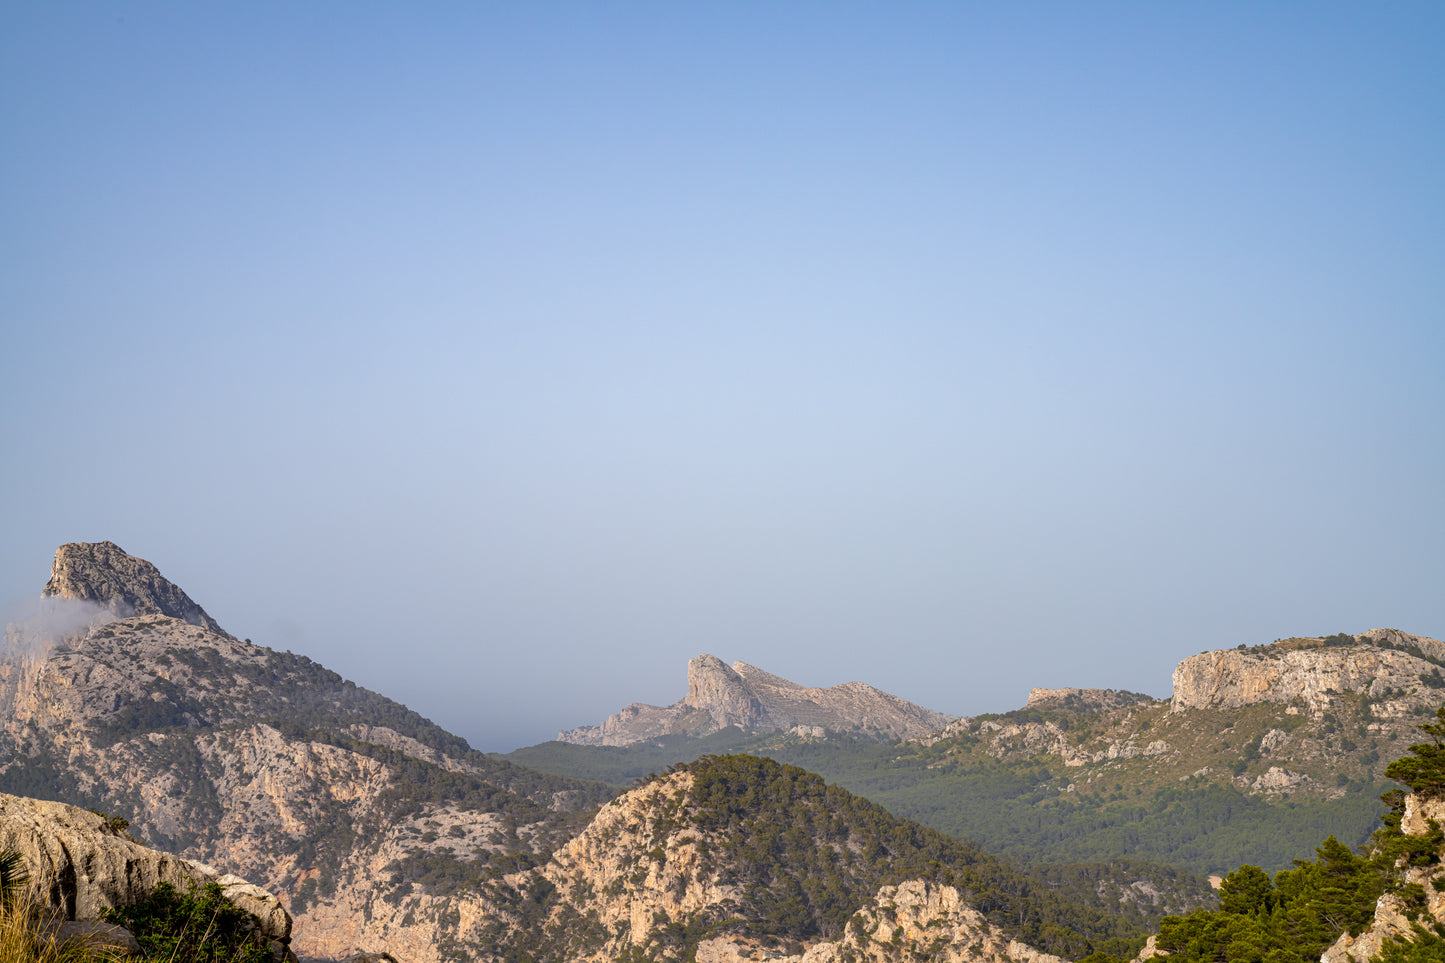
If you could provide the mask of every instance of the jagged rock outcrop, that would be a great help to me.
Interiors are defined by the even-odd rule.
[[[1260,702],[1296,703],[1314,715],[1324,714],[1344,699],[1370,698],[1377,716],[1402,718],[1437,704],[1444,686],[1437,660],[1445,661],[1445,642],[1388,629],[1377,629],[1359,636],[1352,644],[1333,645],[1322,639],[1291,639],[1269,645],[1207,652],[1184,659],[1174,671],[1171,712],[1202,708],[1236,708]]]
[[[914,880],[881,889],[871,904],[858,911],[848,923],[843,940],[815,945],[799,957],[783,959],[800,963],[852,963],[901,963],[922,958],[943,963],[1063,963],[1062,959],[1010,938],[964,901],[954,887]]]
[[[882,888],[871,902],[851,917],[840,940],[818,942],[799,954],[784,954],[757,941],[737,936],[718,937],[698,944],[696,963],[907,963],[922,959],[944,963],[1064,963],[1061,957],[1045,953],[1009,937],[963,901],[955,887],[913,880]]]
[[[941,729],[957,717],[933,711],[857,681],[825,688],[805,687],[738,660],[730,666],[711,654],[703,654],[688,662],[688,695],[668,708],[635,703],[597,725],[558,732],[558,741],[586,745],[625,745],[678,733],[697,737],[732,726],[748,731],[772,731],[801,727],[807,730],[846,731],[869,738],[886,739],[916,738]]]
[[[1397,893],[1387,893],[1377,900],[1374,921],[1359,936],[1352,936],[1347,931],[1321,955],[1321,963],[1356,963],[1374,958],[1386,943],[1396,938],[1408,940],[1412,938],[1412,928],[1403,899]],[[1405,868],[1403,883],[1421,886],[1426,902],[1419,923],[1445,925],[1445,892],[1435,887],[1445,885],[1445,866],[1439,862],[1431,866]],[[1400,828],[1406,835],[1425,836],[1431,831],[1430,820],[1445,826],[1445,799],[1424,800],[1412,793],[1407,796]],[[1445,861],[1445,852],[1441,852],[1441,859]]]
[[[25,862],[35,904],[66,920],[97,920],[106,911],[142,900],[163,881],[183,890],[190,884],[218,883],[231,903],[259,918],[261,932],[285,952],[292,933],[292,917],[274,895],[236,876],[219,872],[207,865],[142,846],[124,836],[120,828],[105,816],[69,805],[0,793],[0,851],[19,852]]]
[[[180,588],[163,577],[152,563],[128,554],[112,542],[103,541],[96,543],[68,543],[57,549],[49,580],[43,590],[43,596],[99,602],[121,616],[158,614],[172,617],[223,635],[220,625]]]

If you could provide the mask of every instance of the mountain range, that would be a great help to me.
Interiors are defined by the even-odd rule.
[[[39,644],[34,626],[9,626],[0,680],[7,711],[0,735],[0,790],[120,813],[147,843],[237,873],[275,893],[296,917],[291,946],[302,959],[341,959],[359,951],[386,951],[405,963],[438,960],[901,959],[930,945],[941,959],[1078,959],[1093,951],[1130,955],[1164,916],[1212,903],[1201,874],[1218,873],[1250,841],[1277,864],[1301,834],[1367,835],[1386,762],[1402,753],[1441,695],[1445,643],[1392,630],[1207,652],[1181,661],[1169,701],[1112,690],[1035,690],[1016,713],[953,719],[856,682],[819,690],[704,654],[688,664],[688,695],[670,707],[632,705],[597,726],[561,733],[558,741],[502,757],[483,755],[411,710],[306,659],[233,637],[150,564],[107,542],[62,545],[43,593],[85,617]]]

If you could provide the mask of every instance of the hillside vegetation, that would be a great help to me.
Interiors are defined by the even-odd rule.
[[[1132,953],[1148,932],[1144,915],[1129,906],[1080,900],[1084,887],[1045,885],[976,847],[888,813],[885,809],[799,768],[748,755],[707,756],[654,777],[604,811],[597,822],[543,868],[495,882],[488,897],[511,912],[507,925],[494,927],[482,942],[507,947],[503,960],[540,962],[579,959],[688,960],[700,942],[730,933],[769,941],[781,948],[841,936],[850,919],[884,887],[915,879],[955,888],[990,921],[1033,946],[1077,960],[1093,951]],[[658,920],[658,925],[639,934],[634,923],[639,912]]]
[[[928,740],[879,745],[832,733],[825,739],[726,730],[697,742],[674,736],[623,747],[588,747],[548,743],[516,751],[504,758],[541,771],[623,785],[651,771],[712,751],[747,751],[806,768],[905,817],[1030,864],[1130,859],[1179,867],[1198,874],[1221,874],[1246,861],[1277,872],[1329,834],[1351,847],[1364,843],[1376,825],[1386,762],[1402,754],[1413,738],[1412,725],[1431,716],[1426,700],[1440,691],[1440,651],[1421,648],[1400,632],[1376,638],[1297,639],[1220,654],[1267,667],[1319,653],[1391,658],[1400,675],[1357,691],[1322,691],[1316,696],[1245,704],[1174,707],[1167,701],[1137,697],[1098,704],[1068,698],[1007,713],[960,720]]]

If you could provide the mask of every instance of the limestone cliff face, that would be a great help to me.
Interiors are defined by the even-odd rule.
[[[1439,666],[1428,659],[1445,657],[1445,642],[1386,629],[1364,633],[1353,645],[1327,646],[1317,639],[1296,639],[1264,646],[1206,652],[1183,660],[1174,672],[1171,712],[1207,708],[1236,708],[1262,702],[1297,703],[1316,715],[1328,711],[1342,699],[1369,697],[1374,703],[1376,716],[1401,719],[1437,704],[1442,686]]]
[[[23,857],[29,875],[31,891],[37,903],[67,920],[96,920],[106,910],[138,902],[163,882],[183,890],[190,884],[219,883],[232,904],[259,917],[262,933],[283,948],[290,943],[293,919],[274,895],[238,877],[217,871],[209,866],[145,847],[123,836],[107,818],[93,812],[60,803],[0,794],[0,851],[15,851]]]
[[[805,687],[740,661],[729,666],[713,655],[703,654],[688,662],[688,695],[668,708],[635,703],[596,726],[586,726],[558,733],[558,741],[588,745],[626,745],[671,734],[700,736],[732,726],[758,732],[804,727],[810,730],[838,730],[878,739],[917,738],[943,728],[956,717],[932,711],[857,681],[826,688]]]
[[[690,660],[688,668],[688,693],[681,703],[682,707],[700,710],[707,713],[717,729],[735,726],[745,729],[778,728],[756,693],[744,679],[736,667],[729,667],[715,656],[704,654]]]
[[[49,580],[43,591],[44,596],[100,602],[119,615],[164,615],[197,625],[219,634],[225,634],[219,625],[180,588],[163,577],[152,563],[128,554],[112,542],[104,541],[96,543],[67,543],[57,550]]]

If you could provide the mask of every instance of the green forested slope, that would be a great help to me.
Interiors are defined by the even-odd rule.
[[[736,895],[723,904],[702,907],[666,922],[638,959],[687,958],[700,940],[731,932],[797,943],[837,938],[852,915],[883,887],[918,878],[958,888],[964,899],[1004,930],[1039,948],[1074,959],[1099,951],[1132,955],[1152,928],[1149,915],[1136,905],[1100,898],[1096,879],[1065,873],[1046,883],[970,844],[904,819],[805,770],[755,755],[706,756],[676,769],[692,774],[691,787],[685,794],[665,796],[665,810],[648,814],[657,846],[645,859],[668,865],[668,839],[701,836],[701,863],[689,869],[732,888]],[[500,879],[486,892],[497,904],[514,908],[520,919],[563,921],[549,928],[532,925],[497,934],[497,943],[510,942],[515,960],[560,961],[561,946],[585,957],[607,936],[588,906],[559,906],[560,895],[535,881],[515,883]]]
[[[1377,822],[1384,782],[1353,782],[1336,799],[1305,795],[1273,801],[1198,777],[1169,785],[1142,786],[1125,773],[1117,777],[1118,789],[1085,794],[1064,792],[1071,774],[1054,759],[997,760],[982,753],[947,765],[943,750],[910,744],[879,745],[837,737],[818,743],[790,743],[767,737],[746,738],[735,732],[709,737],[713,745],[761,754],[809,770],[902,816],[956,837],[974,839],[992,852],[1030,863],[1069,863],[1126,858],[1178,866],[1199,874],[1217,873],[1247,861],[1275,870],[1289,866],[1293,857],[1331,833],[1353,846],[1365,841]],[[551,743],[510,754],[507,759],[545,772],[621,785],[667,765],[696,758],[705,745],[679,738],[662,747],[583,747]]]

